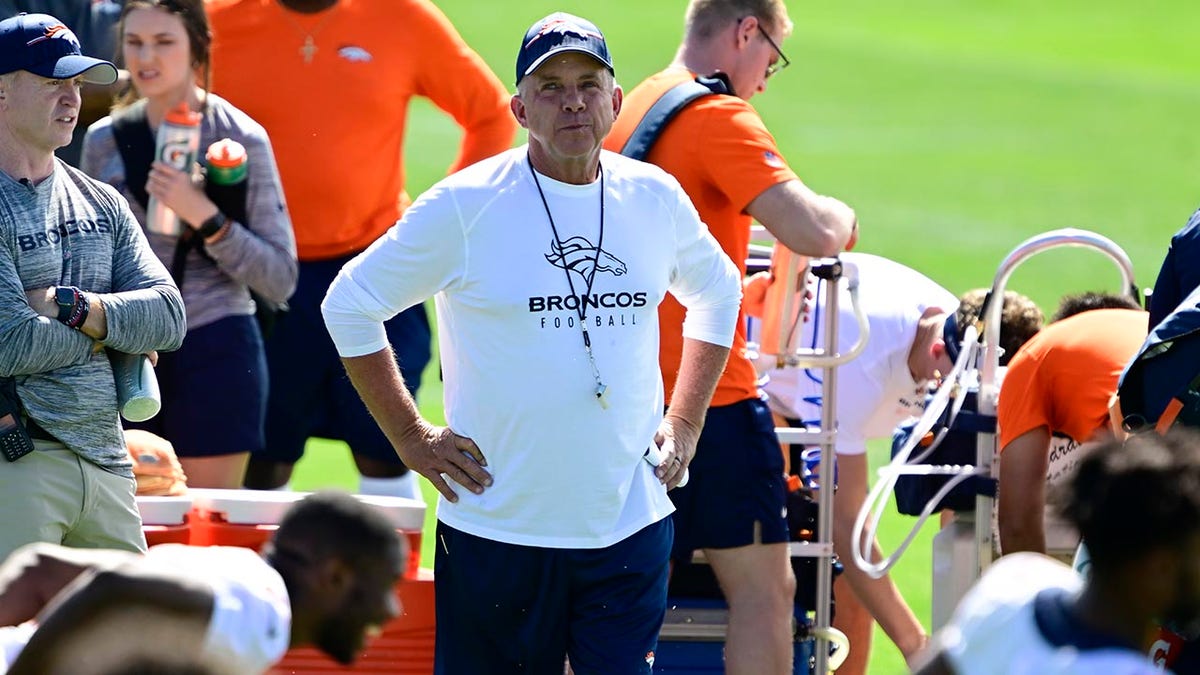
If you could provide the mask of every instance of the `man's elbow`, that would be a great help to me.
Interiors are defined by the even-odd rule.
[[[797,254],[812,257],[834,257],[841,253],[849,242],[853,228],[853,211],[848,220],[838,217],[825,217],[797,231],[796,236],[781,239],[786,246]]]
[[[843,228],[839,225],[823,227],[817,236],[815,248],[819,251],[819,257],[833,257],[838,255],[844,250],[849,240],[850,230],[846,228]]]
[[[157,348],[162,351],[174,351],[181,347],[187,331],[186,313],[182,299],[177,290],[172,295],[168,293],[166,310],[169,326],[167,334],[163,344]]]

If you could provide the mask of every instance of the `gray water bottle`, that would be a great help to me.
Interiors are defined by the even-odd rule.
[[[177,107],[167,113],[158,128],[156,139],[155,161],[160,161],[178,170],[191,173],[199,150],[202,114],[189,110],[185,101],[180,103]],[[146,231],[178,237],[183,231],[183,225],[176,213],[151,195],[147,207]]]
[[[142,422],[155,416],[161,408],[161,396],[157,379],[147,354],[131,354],[108,349],[107,351],[113,371],[117,394],[119,410],[122,417],[131,422]]]

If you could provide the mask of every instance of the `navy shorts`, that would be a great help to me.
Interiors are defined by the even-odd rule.
[[[347,376],[321,315],[320,304],[337,273],[352,256],[335,259],[300,263],[297,289],[289,301],[289,309],[280,318],[266,345],[270,384],[266,423],[266,447],[256,458],[292,464],[301,459],[307,439],[312,436],[346,441],[354,453],[403,466],[392,446],[369,413]],[[396,354],[402,375],[410,392],[416,393],[423,372],[431,357],[431,328],[424,306],[419,304],[402,312],[385,323],[387,336]]]
[[[740,547],[754,543],[756,523],[760,524],[762,544],[785,542],[789,540],[786,519],[786,489],[782,451],[774,431],[774,422],[765,401],[752,399],[733,404],[709,408],[690,471],[689,483],[668,493],[677,509],[674,516],[676,535],[672,559],[689,562],[695,549]]]
[[[438,522],[435,561],[436,607],[435,675],[510,675],[561,675],[568,655],[575,675],[630,675],[651,673],[658,636],[666,611],[669,550],[672,538],[672,519],[666,518],[605,549],[557,549],[513,545],[470,535]]]
[[[202,457],[244,452],[259,452],[264,446],[264,423],[267,393],[267,370],[259,328],[254,316],[230,316],[200,327],[189,330],[179,351],[160,353],[155,369],[162,398],[162,408],[158,415],[143,423],[126,423],[127,427],[147,430],[168,439],[179,457]]]

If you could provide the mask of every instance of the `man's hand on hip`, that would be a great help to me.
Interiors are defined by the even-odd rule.
[[[486,470],[487,460],[473,440],[455,433],[451,429],[422,423],[415,433],[409,434],[397,448],[397,453],[406,465],[427,478],[448,501],[457,502],[458,496],[446,479],[450,479],[476,494],[480,494],[494,483],[491,474]]]

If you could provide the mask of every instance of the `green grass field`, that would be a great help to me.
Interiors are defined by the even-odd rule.
[[[863,229],[859,249],[887,256],[917,268],[955,292],[991,284],[998,264],[1013,247],[1030,235],[1062,227],[1088,228],[1112,238],[1131,256],[1140,285],[1151,286],[1170,237],[1200,202],[1200,137],[1193,118],[1200,107],[1200,55],[1192,40],[1200,31],[1200,5],[1182,0],[1077,0],[909,1],[844,0],[789,4],[796,31],[782,46],[794,64],[770,82],[769,92],[754,99],[793,168],[817,191],[840,197],[856,208]],[[620,83],[630,87],[671,60],[680,35],[685,2],[614,0],[480,2],[440,0],[438,4],[505,83],[511,84],[514,53],[526,26],[548,12],[563,9],[593,19],[608,35]],[[1115,268],[1094,252],[1071,249],[1046,252],[1020,268],[1009,283],[1050,312],[1062,292],[1118,288]],[[416,194],[436,181],[453,159],[459,135],[454,122],[422,100],[413,106],[406,154],[410,191]],[[297,472],[296,488],[355,484],[344,445],[315,440]],[[929,622],[930,531],[924,532],[892,575],[922,620]],[[902,659],[882,634],[877,634],[871,674],[905,673]],[[421,406],[431,420],[441,420],[441,389],[432,369],[420,394]],[[884,547],[890,550],[912,521],[896,515],[885,524]],[[431,540],[427,537],[424,561],[431,563]],[[881,445],[872,452],[880,460],[887,452]]]

